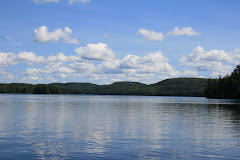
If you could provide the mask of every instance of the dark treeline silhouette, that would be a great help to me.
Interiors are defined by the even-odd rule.
[[[17,83],[13,83],[9,84],[0,84],[0,93],[15,93],[32,94],[62,94],[66,93],[61,87],[48,85],[46,84],[39,84],[35,85],[31,84]]]
[[[209,98],[227,98],[240,99],[240,65],[237,65],[233,72],[229,75],[224,76],[223,78],[219,77],[219,79],[209,79],[206,86],[205,92],[205,96]]]
[[[142,83],[136,82],[116,82],[112,84],[108,85],[100,85],[89,83],[62,83],[40,84],[35,84],[37,85],[29,84],[18,83],[4,84],[0,84],[0,93],[14,93],[37,94],[81,94],[104,95],[139,95],[162,96],[204,96],[204,89],[207,83],[207,79],[197,78],[174,78],[172,79],[167,79],[154,84],[147,85]]]

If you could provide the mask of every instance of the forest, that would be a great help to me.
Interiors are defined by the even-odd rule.
[[[134,95],[157,96],[191,96],[204,97],[204,90],[206,85],[208,81],[207,79],[199,78],[174,78],[172,79],[167,79],[154,84],[149,85],[137,82],[130,82],[126,81],[122,82],[116,82],[112,84],[106,85],[100,85],[89,83],[79,83],[75,82],[65,83],[38,84],[34,85],[35,84],[14,83],[6,84],[0,84],[0,93],[8,93],[31,94],[77,94],[100,95]]]
[[[218,78],[220,79],[208,79],[207,84],[205,90],[205,96],[208,98],[222,98],[235,99],[239,99],[240,97],[240,65],[237,65],[233,72],[229,75],[224,76],[223,78],[221,77]]]

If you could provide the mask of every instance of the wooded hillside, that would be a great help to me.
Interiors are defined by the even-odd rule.
[[[240,65],[237,65],[233,72],[229,75],[227,75],[224,77],[223,78],[219,77],[219,79],[209,79],[206,86],[205,93],[206,97],[211,98],[232,98],[239,99],[240,97]]]
[[[104,95],[139,95],[162,96],[204,96],[204,89],[207,83],[207,79],[195,78],[174,78],[172,79],[167,79],[154,84],[147,85],[142,83],[136,82],[116,82],[112,84],[108,85],[100,85],[89,83],[75,83],[77,82],[69,83],[62,83],[40,84],[35,85],[31,84],[16,83],[8,84],[0,84],[0,93],[16,93],[39,94],[81,94]]]

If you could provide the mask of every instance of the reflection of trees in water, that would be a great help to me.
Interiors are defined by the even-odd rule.
[[[184,140],[184,144],[191,147],[192,151],[198,156],[212,158],[210,157],[220,158],[224,157],[230,152],[236,155],[240,155],[238,150],[240,135],[240,127],[239,129],[240,121],[239,106],[231,104],[205,104],[185,103],[180,104],[171,104],[164,108],[173,116],[172,125],[173,130],[170,131],[170,133],[176,133],[171,137],[176,139],[176,143],[179,143],[179,141]]]
[[[240,137],[240,105],[238,104],[218,104],[214,105],[210,105],[210,108],[215,112],[219,112],[219,119],[225,122],[228,126],[230,130],[234,137],[239,139]]]
[[[21,103],[16,101],[12,107],[5,108],[9,116],[5,116],[6,112],[0,112],[0,123],[6,125],[10,122],[16,123],[15,128],[15,135],[29,145],[33,153],[40,159],[65,159],[74,157],[81,157],[81,155],[97,157],[101,158],[114,153],[121,155],[131,152],[141,158],[149,158],[149,155],[158,157],[162,150],[168,153],[168,148],[174,148],[174,144],[185,145],[190,145],[197,150],[216,149],[230,143],[223,140],[234,138],[239,140],[240,136],[240,106],[232,104],[204,104],[184,103],[171,103],[158,101],[156,96],[151,100],[140,97],[129,97],[117,98],[113,100],[105,98],[84,98],[68,99],[64,95],[62,100],[60,96],[43,102],[46,97],[35,100],[22,101]],[[8,132],[10,128],[0,125],[0,131]],[[177,155],[179,151],[185,151],[176,147],[176,152],[172,152],[170,156]],[[5,137],[9,136],[0,132],[0,136]],[[231,146],[236,146],[235,142],[232,142]]]

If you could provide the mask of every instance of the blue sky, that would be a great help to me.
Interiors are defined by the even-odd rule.
[[[90,82],[100,84],[106,84],[118,81],[137,81],[149,84],[168,78],[179,77],[216,77],[230,73],[239,62],[240,56],[240,19],[239,0],[234,0],[225,1],[221,0],[174,0],[170,1],[148,0],[71,0],[9,0],[0,2],[0,83],[14,82],[35,83],[68,82]]]

